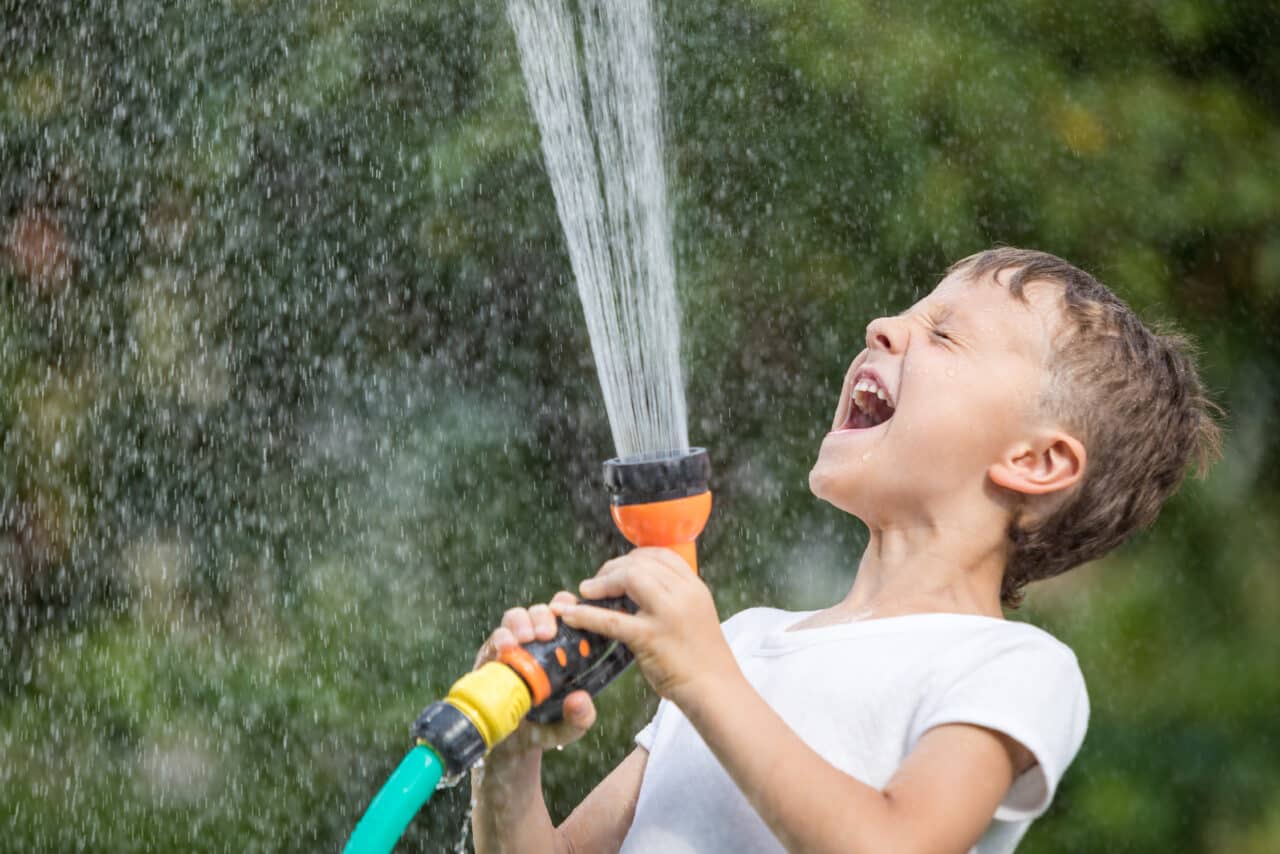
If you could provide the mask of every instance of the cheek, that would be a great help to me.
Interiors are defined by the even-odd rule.
[[[1014,390],[1014,384],[1002,385],[994,380],[990,383],[954,384],[939,390],[929,399],[915,401],[917,410],[925,416],[900,425],[905,444],[925,450],[942,451],[968,459],[979,458],[982,463],[993,462],[1011,441],[1015,441],[1026,429],[1028,403],[1023,394]]]

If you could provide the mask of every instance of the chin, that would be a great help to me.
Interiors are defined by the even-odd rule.
[[[822,471],[821,463],[817,463],[811,470],[808,477],[808,485],[811,492],[815,497],[824,500],[829,500],[828,495],[826,491],[829,486],[829,479]]]
[[[816,497],[847,513],[862,518],[862,514],[856,509],[858,504],[856,493],[861,492],[851,481],[850,473],[819,458],[809,473],[808,482],[811,493]]]
[[[882,460],[863,449],[846,447],[837,442],[829,444],[825,442],[808,476],[809,491],[817,498],[866,523],[882,515],[889,506],[896,503],[898,483],[886,470]]]

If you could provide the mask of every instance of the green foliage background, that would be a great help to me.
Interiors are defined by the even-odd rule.
[[[0,45],[0,607],[0,850],[335,850],[405,748],[408,723],[458,675],[506,605],[548,597],[623,546],[608,525],[597,466],[613,453],[552,200],[501,5],[495,0],[185,0],[5,0]],[[808,495],[805,478],[866,321],[927,291],[950,261],[999,241],[1053,251],[1095,272],[1151,319],[1179,323],[1201,341],[1206,377],[1230,416],[1226,457],[1207,481],[1187,486],[1153,530],[1104,561],[1033,589],[1025,613],[1077,649],[1095,709],[1088,739],[1051,812],[1031,829],[1026,852],[1280,850],[1280,573],[1280,440],[1276,440],[1280,334],[1280,18],[1268,0],[877,2],[849,0],[688,0],[664,4],[665,64],[692,438],[712,450],[718,506],[701,551],[722,615],[759,603],[818,608],[845,592],[863,535],[857,526]],[[548,759],[549,803],[562,816],[626,750],[655,702],[634,673],[601,698],[602,723],[584,743]],[[401,850],[441,850],[460,839],[466,788],[442,794],[418,820]]]

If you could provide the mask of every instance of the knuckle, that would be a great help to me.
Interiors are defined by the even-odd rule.
[[[669,548],[653,549],[653,558],[664,567],[670,569],[678,569],[686,566],[685,559]]]

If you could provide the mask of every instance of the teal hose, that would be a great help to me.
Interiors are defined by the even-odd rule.
[[[370,804],[344,849],[344,854],[389,854],[414,816],[432,796],[443,773],[444,767],[438,755],[426,745],[419,745],[410,751]]]

